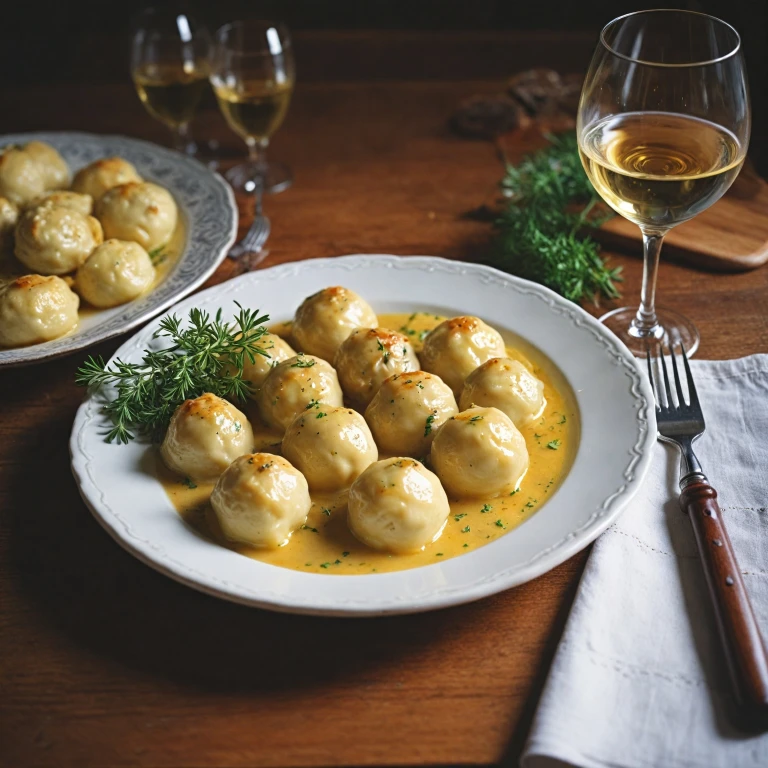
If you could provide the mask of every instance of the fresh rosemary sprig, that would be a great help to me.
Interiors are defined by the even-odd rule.
[[[197,397],[207,392],[241,401],[251,392],[250,383],[242,378],[246,359],[253,363],[257,354],[269,355],[258,343],[266,331],[264,324],[269,318],[236,303],[239,309],[233,324],[223,323],[220,309],[212,321],[208,312],[195,308],[190,311],[188,324],[185,328],[177,315],[171,315],[163,319],[153,338],[168,338],[171,342],[169,347],[157,351],[145,350],[141,364],[129,363],[116,359],[112,368],[107,367],[101,357],[89,357],[77,371],[76,380],[77,385],[103,390],[111,385],[115,393],[104,406],[104,411],[111,419],[113,427],[105,438],[107,442],[127,443],[137,430],[156,440],[161,439],[175,410],[185,399]]]
[[[508,165],[501,186],[508,203],[495,223],[498,233],[491,251],[491,263],[502,270],[541,283],[576,303],[590,297],[596,304],[599,294],[613,299],[620,295],[615,283],[621,280],[621,267],[609,267],[599,253],[599,246],[584,234],[585,230],[600,226],[610,215],[595,215],[594,207],[599,199],[581,166],[575,134],[567,133],[549,137],[550,146],[527,156],[516,166]]]

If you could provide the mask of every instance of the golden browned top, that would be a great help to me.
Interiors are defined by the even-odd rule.
[[[35,287],[48,282],[53,279],[51,276],[43,276],[36,274],[31,274],[29,275],[25,275],[18,278],[11,283],[12,286],[22,290],[29,290]]]
[[[179,408],[180,415],[185,414],[189,416],[198,416],[202,417],[214,410],[219,410],[223,405],[227,405],[226,401],[211,393],[206,393],[194,399],[187,399]]]
[[[457,331],[467,331],[471,332],[476,330],[479,328],[482,321],[478,318],[473,316],[459,316],[446,321],[448,330],[452,332]]]

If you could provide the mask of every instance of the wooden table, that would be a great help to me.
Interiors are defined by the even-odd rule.
[[[582,553],[533,582],[475,604],[425,615],[368,620],[341,620],[283,616],[230,604],[198,593],[154,572],[121,550],[95,522],[80,499],[70,471],[67,444],[73,416],[83,394],[72,382],[81,354],[48,365],[0,372],[0,765],[14,768],[112,766],[201,767],[516,763],[587,555]],[[287,123],[275,140],[272,156],[290,161],[297,179],[292,189],[265,202],[273,226],[267,266],[285,261],[360,252],[439,255],[470,260],[483,258],[489,227],[461,216],[493,196],[501,169],[491,144],[454,139],[445,128],[446,117],[461,97],[498,88],[497,82],[434,82],[324,83],[299,86]],[[768,350],[768,268],[747,274],[711,274],[665,262],[660,275],[661,300],[694,317],[702,333],[701,357],[728,358]],[[19,105],[0,114],[0,130],[73,129],[123,133],[163,142],[162,128],[145,115],[128,85],[64,86],[4,91],[2,103]],[[198,121],[198,135],[219,137],[228,149],[239,146],[212,109]],[[626,270],[625,299],[638,300],[640,260],[616,255]],[[108,356],[124,340],[118,338],[95,351]],[[233,266],[227,262],[211,282],[229,278]],[[268,294],[258,304],[270,310]]]

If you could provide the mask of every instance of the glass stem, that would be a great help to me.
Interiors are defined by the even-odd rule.
[[[248,149],[249,161],[256,166],[262,166],[266,165],[266,151],[269,141],[265,138],[259,139],[249,138],[246,141]]]
[[[663,331],[658,322],[655,307],[655,299],[657,278],[660,254],[663,240],[666,233],[649,233],[643,232],[643,242],[644,258],[640,305],[631,325],[630,334],[639,338],[658,338],[663,335]]]
[[[177,151],[183,154],[189,154],[190,132],[188,123],[178,125],[173,134],[173,148]]]

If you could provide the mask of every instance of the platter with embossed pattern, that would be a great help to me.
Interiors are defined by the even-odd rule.
[[[655,438],[653,401],[646,379],[623,345],[583,310],[542,287],[483,266],[420,256],[358,255],[293,263],[251,273],[176,304],[171,311],[185,317],[191,307],[232,315],[235,302],[268,313],[273,328],[291,319],[303,298],[331,285],[342,285],[365,297],[381,318],[408,320],[417,311],[435,319],[472,314],[502,333],[508,348],[523,350],[539,367],[561,398],[549,419],[525,432],[531,454],[555,455],[546,442],[569,449],[558,466],[556,484],[532,476],[509,498],[493,503],[494,515],[483,515],[485,504],[452,509],[448,525],[457,517],[455,537],[460,548],[454,557],[442,543],[401,569],[389,569],[381,556],[374,567],[348,567],[343,552],[338,561],[288,564],[275,559],[253,557],[217,542],[182,511],[157,468],[157,447],[137,441],[126,446],[104,443],[107,424],[98,400],[89,397],[77,413],[70,444],[73,471],[84,499],[100,523],[124,547],[148,565],[192,587],[231,601],[285,612],[357,616],[420,612],[475,600],[528,581],[548,571],[589,544],[621,513],[644,480]],[[115,353],[123,360],[134,362],[151,342],[157,320],[139,332]],[[500,529],[486,541],[476,534],[487,518]],[[541,437],[547,428],[560,429],[559,438]],[[314,529],[297,533],[312,541]],[[332,514],[344,516],[343,504]],[[528,509],[515,510],[528,499]]]
[[[98,309],[82,300],[79,320],[72,329],[57,338],[24,345],[0,344],[0,367],[32,364],[73,353],[130,330],[178,301],[203,283],[223,260],[236,236],[238,215],[233,193],[221,177],[198,162],[168,149],[143,141],[120,136],[105,136],[74,132],[19,133],[0,137],[0,148],[20,147],[43,142],[56,150],[64,160],[72,174],[104,158],[119,158],[131,164],[143,180],[162,187],[170,193],[178,209],[178,224],[172,238],[156,259],[152,252],[157,275],[152,285],[137,298],[121,305]],[[16,260],[12,253],[3,253],[0,262],[0,287],[16,277],[37,271]]]

